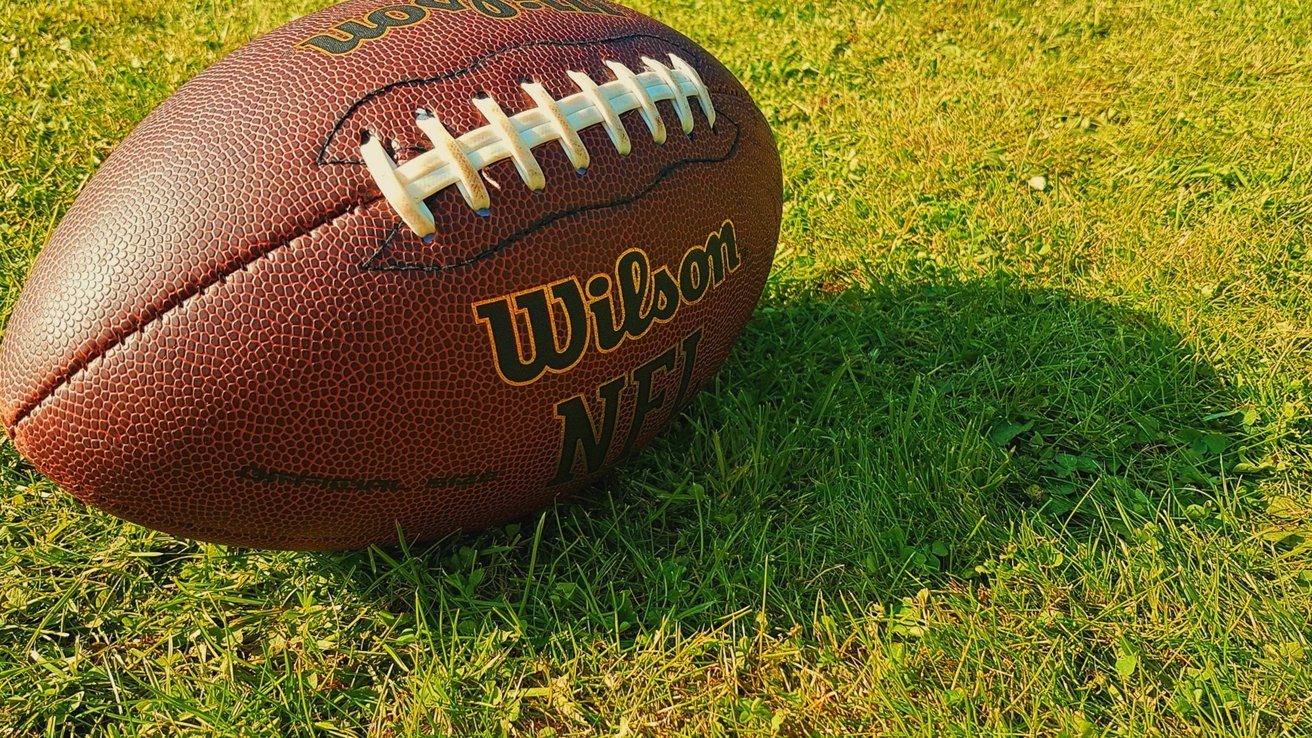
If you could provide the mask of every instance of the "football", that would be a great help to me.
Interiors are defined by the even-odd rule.
[[[771,268],[781,219],[781,167],[769,125],[742,85],[712,56],[676,31],[631,10],[598,0],[355,0],[291,22],[226,56],[162,102],[110,155],[53,232],[13,310],[0,350],[0,420],[18,450],[43,474],[85,502],[119,517],[180,536],[233,545],[299,550],[336,550],[427,539],[501,523],[575,492],[652,439],[718,369],[752,314]]]

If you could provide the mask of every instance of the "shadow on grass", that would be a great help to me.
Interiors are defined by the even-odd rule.
[[[378,551],[320,559],[362,597],[392,599],[401,612],[420,607],[462,617],[463,628],[515,627],[533,639],[582,630],[624,639],[666,620],[700,628],[747,607],[806,624],[819,603],[856,610],[976,575],[976,567],[1009,542],[1018,525],[1040,526],[1084,537],[1114,538],[1159,514],[1189,515],[1209,508],[1222,462],[1237,459],[1244,415],[1211,370],[1169,329],[1147,315],[1060,291],[1021,289],[997,279],[952,285],[910,285],[774,298],[762,308],[730,363],[677,424],[650,449],[586,495],[533,519],[393,557]]]

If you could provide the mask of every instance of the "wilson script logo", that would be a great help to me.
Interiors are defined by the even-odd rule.
[[[591,353],[612,353],[627,343],[644,338],[656,325],[670,322],[687,306],[695,305],[730,278],[743,264],[732,222],[726,221],[720,230],[709,235],[704,243],[690,248],[677,264],[654,267],[643,249],[629,249],[617,259],[614,272],[593,275],[585,281],[574,277],[473,305],[474,318],[486,328],[499,377],[511,386],[531,385],[549,374],[566,374]],[[593,399],[583,394],[558,403],[555,410],[562,427],[559,467],[552,484],[561,484],[574,480],[580,453],[588,473],[595,473],[615,446],[620,409],[627,392],[637,393],[619,456],[628,453],[634,446],[650,413],[680,406],[689,391],[703,334],[699,328],[651,361],[602,385]],[[677,388],[671,397],[668,386],[677,375]]]

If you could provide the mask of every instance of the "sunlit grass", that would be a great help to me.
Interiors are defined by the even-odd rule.
[[[5,448],[0,463],[0,736],[853,735],[1305,735],[1312,731],[1312,482],[1308,416],[1312,203],[1311,15],[1284,2],[714,2],[635,3],[709,47],[742,78],[772,120],[786,164],[784,237],[768,295],[729,367],[667,435],[586,497],[510,526],[412,550],[320,555],[250,552],[179,541],[81,507]],[[100,161],[158,101],[224,52],[322,3],[0,2],[0,275],[0,303],[9,308],[49,231]]]

